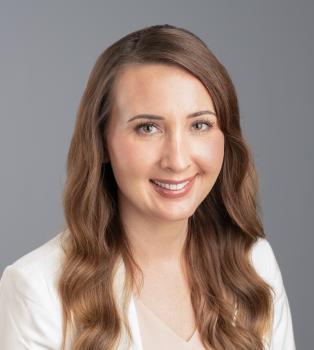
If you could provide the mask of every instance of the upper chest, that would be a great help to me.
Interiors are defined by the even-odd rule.
[[[150,268],[151,269],[143,269],[143,284],[141,289],[135,293],[135,297],[140,299],[143,304],[168,327],[183,339],[188,340],[194,332],[195,328],[195,318],[190,295],[190,290],[182,272],[178,269],[174,268],[166,270]]]

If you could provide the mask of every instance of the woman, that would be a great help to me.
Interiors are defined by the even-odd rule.
[[[150,349],[203,349],[228,350],[295,349],[291,313],[280,270],[272,249],[266,237],[258,211],[258,182],[252,157],[241,131],[236,93],[228,73],[202,40],[187,30],[169,25],[156,25],[128,34],[106,49],[99,57],[92,71],[79,107],[75,129],[68,155],[67,178],[64,190],[64,209],[66,224],[63,230],[51,240],[6,268],[0,283],[0,348],[13,350],[24,349]]]

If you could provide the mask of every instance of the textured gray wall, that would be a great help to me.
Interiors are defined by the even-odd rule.
[[[267,234],[280,266],[292,313],[297,349],[311,349],[314,319],[313,254],[313,183],[313,136],[314,126],[312,105],[313,100],[314,2],[309,0],[291,1],[287,0],[275,1],[266,0],[168,1],[19,1],[0,1],[0,116],[1,120],[0,139],[1,170],[0,175],[0,250],[0,270],[55,235],[63,223],[61,192],[65,176],[65,159],[73,129],[76,111],[90,71],[96,59],[103,49],[127,33],[148,25],[167,23],[185,27],[201,37],[228,69],[237,89],[244,132],[255,156],[260,178],[263,220]]]

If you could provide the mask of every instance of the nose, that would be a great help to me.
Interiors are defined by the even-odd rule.
[[[178,130],[176,132],[170,133],[166,136],[163,148],[161,163],[162,168],[165,169],[171,170],[174,172],[183,172],[190,167],[191,162],[189,145],[186,136]]]

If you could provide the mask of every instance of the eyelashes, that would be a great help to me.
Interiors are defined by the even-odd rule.
[[[148,121],[150,122],[140,122],[135,125],[134,130],[138,133],[144,135],[152,135],[155,133],[145,132],[143,130],[143,128],[148,127],[153,127],[158,129],[158,127],[155,123]],[[214,123],[206,119],[201,119],[196,121],[191,125],[193,126],[201,124],[208,126],[204,129],[195,129],[196,134],[197,133],[201,133],[209,131],[213,126]]]

